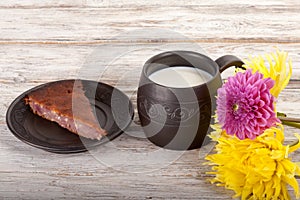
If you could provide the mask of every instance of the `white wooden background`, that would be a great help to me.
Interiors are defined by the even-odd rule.
[[[178,44],[196,42],[213,60],[224,54],[233,54],[242,58],[247,58],[249,54],[260,54],[272,51],[277,47],[288,52],[293,61],[293,75],[290,83],[278,100],[278,109],[292,117],[299,117],[300,107],[300,2],[292,0],[253,0],[249,1],[231,0],[198,1],[186,0],[145,1],[131,0],[54,0],[50,1],[28,0],[9,0],[0,2],[0,86],[1,90],[0,103],[0,199],[203,199],[230,199],[232,192],[209,184],[205,172],[208,168],[202,165],[203,159],[199,158],[199,150],[187,151],[173,162],[160,168],[155,158],[146,161],[142,160],[124,161],[115,162],[113,166],[101,163],[89,152],[85,153],[64,155],[49,153],[24,144],[13,136],[6,126],[5,115],[9,104],[21,93],[34,86],[54,80],[81,77],[81,72],[87,61],[97,48],[105,46],[123,47],[128,45],[142,47],[110,63],[110,67],[102,75],[101,81],[118,86],[135,101],[135,93],[140,70],[144,62],[159,51],[151,48],[164,44]],[[159,149],[145,139],[139,139],[125,134],[115,140],[114,144],[134,157],[140,152],[148,153]],[[179,37],[170,39],[167,35],[153,36],[147,35],[138,35],[134,38],[124,36],[124,32],[149,28],[157,28],[170,30],[185,36],[189,40],[183,40]],[[116,156],[104,146],[97,150],[107,158]],[[292,135],[297,129],[286,128],[287,141],[293,140]],[[141,128],[133,124],[129,129],[137,134],[141,132]],[[91,72],[86,78],[96,80],[100,75]],[[293,155],[295,161],[300,161],[300,151]],[[120,77],[126,72],[126,79]]]

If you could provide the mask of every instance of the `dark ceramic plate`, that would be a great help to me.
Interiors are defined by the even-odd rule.
[[[86,151],[88,149],[103,144],[116,138],[129,126],[133,118],[134,112],[133,105],[127,96],[119,90],[109,85],[103,83],[85,80],[81,80],[85,91],[85,94],[90,101],[92,106],[95,110],[96,115],[101,127],[109,133],[100,140],[93,140],[84,138],[70,132],[66,129],[60,127],[57,123],[46,120],[32,113],[29,106],[24,104],[24,97],[32,91],[45,86],[50,83],[48,83],[38,86],[23,93],[12,102],[8,109],[6,116],[7,125],[11,131],[17,138],[30,145],[47,151],[58,153],[73,153]]]

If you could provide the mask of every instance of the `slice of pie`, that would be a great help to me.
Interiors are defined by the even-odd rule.
[[[48,120],[56,122],[62,127],[63,127],[74,133],[87,138],[100,140],[102,136],[107,134],[105,130],[101,128],[97,119],[96,118],[90,103],[88,99],[85,95],[82,84],[80,80],[66,80],[64,81],[54,82],[47,85],[29,93],[25,99],[25,103],[29,105],[34,113]]]

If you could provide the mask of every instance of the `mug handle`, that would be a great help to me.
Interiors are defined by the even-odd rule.
[[[220,73],[221,73],[228,68],[232,66],[235,66],[236,68],[240,68],[245,70],[247,68],[243,67],[244,63],[242,60],[235,56],[231,55],[225,55],[221,57],[214,61],[218,64]]]

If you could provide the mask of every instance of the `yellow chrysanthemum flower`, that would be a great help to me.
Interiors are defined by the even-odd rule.
[[[222,129],[220,135],[214,134],[213,140],[217,141],[216,149],[217,153],[215,154],[209,155],[205,158],[210,162],[204,164],[212,165],[213,172],[208,172],[208,174],[212,174],[216,176],[211,180],[211,183],[215,183],[219,186],[224,186],[229,189],[233,190],[236,194],[234,197],[241,197],[242,200],[271,200],[276,199],[286,200],[290,198],[289,194],[287,190],[287,185],[290,185],[294,189],[296,198],[300,198],[298,183],[294,176],[300,174],[300,166],[296,163],[292,162],[290,158],[288,157],[290,153],[298,149],[300,146],[299,142],[295,146],[283,145],[284,138],[283,127],[280,123],[278,126],[267,129],[264,133],[253,140],[249,139],[240,140],[236,137],[227,135]],[[294,135],[300,140],[300,135]]]
[[[245,64],[244,67],[247,69],[253,69],[253,72],[259,71],[260,73],[264,74],[264,78],[269,78],[274,79],[275,83],[274,87],[270,91],[273,96],[278,97],[280,92],[286,87],[290,79],[292,72],[292,64],[291,59],[288,59],[288,53],[286,52],[277,50],[277,52],[276,53],[266,54],[265,57],[267,61],[261,56],[254,57],[250,57],[249,60],[244,60]],[[289,69],[287,69],[287,58],[288,60],[288,65]],[[267,63],[270,66],[266,66]]]

